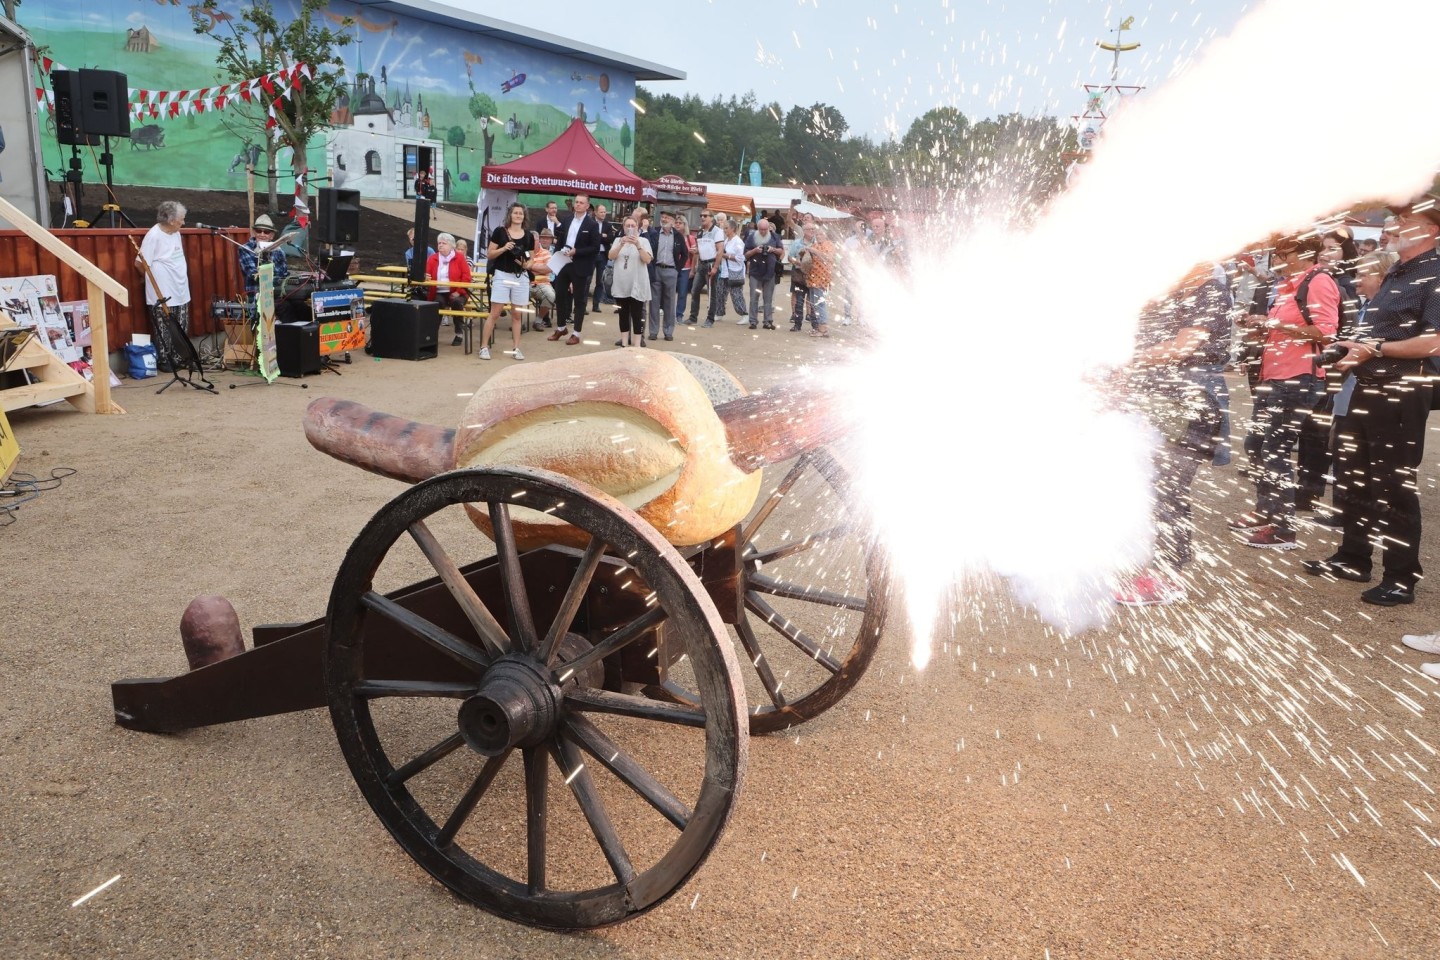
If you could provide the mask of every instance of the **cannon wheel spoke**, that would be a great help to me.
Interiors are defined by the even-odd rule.
[[[556,761],[565,777],[577,802],[618,882],[627,886],[635,877],[634,867],[619,835],[578,749],[568,740],[561,738],[555,748]]]
[[[827,606],[858,611],[865,611],[867,604],[866,599],[837,594],[779,580],[760,574],[753,574],[747,578],[747,585],[754,591],[784,598],[800,600]]]
[[[786,475],[745,527],[740,538],[741,542],[747,544],[752,543],[759,531],[775,509],[799,480],[805,475],[809,465],[809,454],[798,458]]]
[[[531,895],[545,890],[546,876],[549,753],[545,750],[538,748],[524,749],[527,840],[527,886]]]
[[[747,617],[742,616],[734,626],[747,653],[748,657],[772,703],[778,708],[782,708],[787,704],[781,691],[781,685],[774,675],[773,671],[750,625]]]
[[[437,835],[436,842],[441,847],[449,846],[490,786],[510,755],[510,750],[489,760],[463,795]]]
[[[689,808],[637,762],[628,755],[594,724],[583,716],[571,715],[567,720],[568,734],[576,743],[619,778],[681,831],[687,826],[690,816]]]
[[[854,524],[842,523],[827,529],[764,551],[753,550],[745,555],[746,562],[763,564],[777,562],[782,559],[810,550],[821,544],[850,535],[855,532]]]
[[[493,501],[489,505],[489,516],[494,534],[501,578],[509,605],[512,627],[522,651],[531,652],[538,650],[538,640],[520,562],[514,529],[507,504]]]
[[[589,666],[617,652],[643,635],[666,619],[668,613],[662,608],[657,606],[622,627],[581,655],[556,667],[557,676],[562,683],[571,676],[582,672]]]
[[[511,921],[562,930],[604,927],[648,911],[676,893],[712,852],[736,804],[748,752],[740,668],[718,612],[697,575],[657,530],[616,499],[563,476],[534,468],[500,467],[453,471],[409,487],[367,522],[344,558],[332,589],[326,622],[325,686],[336,737],[360,791],[390,835],[425,870],[459,896]],[[695,677],[696,703],[681,705],[589,687],[663,625]],[[432,535],[464,506],[466,521],[496,533],[495,556],[448,553]],[[617,730],[637,729],[663,740],[677,771],[665,783],[613,740]],[[439,577],[383,594],[374,587],[415,562],[407,540],[417,543]],[[532,532],[513,511],[520,507],[550,515],[562,546],[517,550]],[[552,852],[587,831],[599,846],[588,863]],[[556,775],[563,777],[579,808],[556,800]],[[501,824],[525,823],[524,840]]]
[[[510,641],[494,616],[476,594],[459,569],[422,520],[411,525],[409,533],[469,620],[491,658],[500,656],[509,651]]]
[[[832,674],[839,674],[842,665],[816,641],[805,633],[802,629],[787,618],[778,613],[755,592],[748,592],[745,599],[746,606],[752,611],[765,623],[792,643],[809,657]]]

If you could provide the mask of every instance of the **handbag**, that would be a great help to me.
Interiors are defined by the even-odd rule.
[[[608,291],[613,287],[614,270],[614,266],[613,262],[607,262],[602,272],[601,283],[604,290]]]

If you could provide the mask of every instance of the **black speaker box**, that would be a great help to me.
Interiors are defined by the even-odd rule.
[[[370,343],[372,356],[383,358],[419,360],[437,357],[440,320],[439,303],[431,301],[380,300],[369,306],[371,331]]]
[[[358,242],[360,234],[360,191],[335,188],[320,188],[318,192],[318,214],[316,224],[316,237],[321,244],[346,245]]]
[[[82,96],[79,71],[52,70],[51,79],[54,96],[54,115],[58,143],[65,145],[93,145],[99,143],[99,137],[83,132],[81,121],[81,106]]]
[[[297,378],[310,374],[319,374],[322,369],[319,347],[319,325],[313,322],[303,323],[279,323],[275,325],[277,365],[281,376]]]
[[[128,79],[126,74],[111,70],[81,69],[79,73],[80,96],[78,126],[83,133],[92,136],[130,137],[130,116],[128,98]]]

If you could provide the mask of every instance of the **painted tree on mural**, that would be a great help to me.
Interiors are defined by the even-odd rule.
[[[628,152],[632,142],[632,136],[628,120],[623,122],[620,131],[620,140],[622,148],[622,163],[629,163]]]
[[[483,142],[483,166],[488,166],[492,161],[495,136],[489,129],[491,123],[497,122],[498,107],[493,99],[487,94],[477,92],[472,82],[470,86],[472,94],[468,102],[469,111],[479,124]]]
[[[466,142],[466,135],[463,127],[456,125],[450,127],[446,135],[446,140],[447,144],[455,148],[455,163],[453,169],[458,172],[461,168],[460,161],[460,148],[464,147]]]
[[[344,65],[336,51],[350,42],[346,35],[316,25],[318,13],[327,8],[328,0],[300,0],[299,14],[292,20],[281,21],[269,0],[256,0],[244,8],[239,18],[221,19],[210,16],[217,10],[216,0],[206,0],[191,8],[197,34],[209,36],[220,46],[216,64],[228,80],[237,81],[287,70],[302,62],[314,70],[312,79],[259,89],[253,103],[244,109],[247,124],[257,131],[256,141],[264,145],[270,211],[279,211],[278,160],[281,149],[291,149],[297,179],[307,175],[306,148],[313,137],[330,126],[329,117],[342,88]],[[351,25],[348,17],[341,27]]]

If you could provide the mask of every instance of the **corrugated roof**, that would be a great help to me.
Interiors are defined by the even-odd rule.
[[[382,12],[395,16],[402,15],[553,53],[576,56],[599,64],[634,73],[637,80],[684,80],[686,72],[558,36],[429,0],[350,0],[356,7]]]

